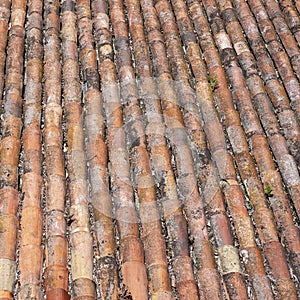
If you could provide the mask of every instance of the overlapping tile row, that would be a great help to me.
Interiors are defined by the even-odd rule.
[[[22,96],[23,84],[25,32],[26,1],[15,1],[11,3],[11,12],[10,27],[8,35],[7,52],[5,64],[5,71],[4,98],[2,110],[1,131],[0,160],[0,181],[1,206],[0,217],[1,219],[0,252],[0,298],[9,299],[13,297],[14,285],[16,277],[16,249],[18,234],[19,220],[17,216],[18,205],[21,201],[21,193],[19,183],[19,174],[18,170],[21,142],[22,118],[22,108],[23,100]],[[3,3],[4,11],[9,18],[6,9],[6,3]],[[3,41],[7,38],[3,36]]]
[[[63,149],[62,106],[62,66],[60,56],[60,51],[61,47],[59,35],[60,35],[60,28],[59,1],[50,1],[44,1],[44,71],[43,75],[44,81],[44,105],[43,114],[44,120],[43,141],[45,169],[45,205],[44,212],[46,216],[44,221],[46,230],[45,235],[45,265],[44,263],[45,293],[47,299],[69,299],[68,294],[68,250],[67,229],[65,216],[66,206],[66,177],[64,153]]]
[[[0,0],[0,97],[1,101],[0,182],[0,299],[241,299],[299,299],[300,253],[299,219],[300,215],[300,34],[299,2],[290,0],[101,0],[12,0]]]
[[[66,158],[66,170],[68,174],[68,189],[70,205],[68,219],[71,267],[70,265],[71,284],[73,290],[72,299],[95,299],[96,295],[96,289],[93,274],[94,265],[93,254],[93,237],[91,231],[89,203],[90,205],[89,192],[88,177],[86,165],[87,161],[87,154],[85,150],[84,117],[82,103],[82,88],[79,76],[79,57],[77,48],[78,34],[77,20],[75,10],[76,3],[70,0],[67,0],[61,3],[61,31],[62,47],[63,93],[64,101],[63,111],[65,120],[65,136],[67,145]]]
[[[116,260],[114,254],[115,248],[114,233],[114,229],[112,217],[112,206],[111,197],[109,193],[107,171],[107,147],[105,143],[104,130],[104,119],[102,114],[103,106],[100,90],[99,74],[97,68],[97,57],[93,42],[90,1],[77,1],[76,6],[77,22],[79,31],[78,36],[80,49],[79,53],[82,73],[83,91],[83,99],[85,106],[85,114],[84,119],[86,142],[85,141],[86,153],[86,157],[88,164],[91,202],[93,213],[97,250],[97,275],[100,286],[100,292],[102,299],[106,299],[117,298],[117,269]]]
[[[42,198],[43,192],[42,163],[42,147],[41,142],[42,138],[41,125],[42,74],[43,61],[42,28],[42,1],[36,0],[29,2],[27,6],[26,48],[25,55],[26,62],[25,69],[25,81],[23,105],[22,157],[22,161],[21,165],[22,171],[21,182],[22,199],[20,233],[19,263],[18,267],[20,274],[19,281],[20,285],[18,293],[18,298],[32,297],[30,298],[42,299],[43,295],[41,288],[42,267],[43,263],[42,235],[43,229]]]

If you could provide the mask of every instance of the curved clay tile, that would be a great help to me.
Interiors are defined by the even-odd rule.
[[[0,2],[1,7],[0,24],[0,92],[1,106],[2,104],[2,96],[4,84],[5,67],[6,53],[6,48],[8,40],[8,28],[10,16],[10,1],[6,0],[4,0]]]

